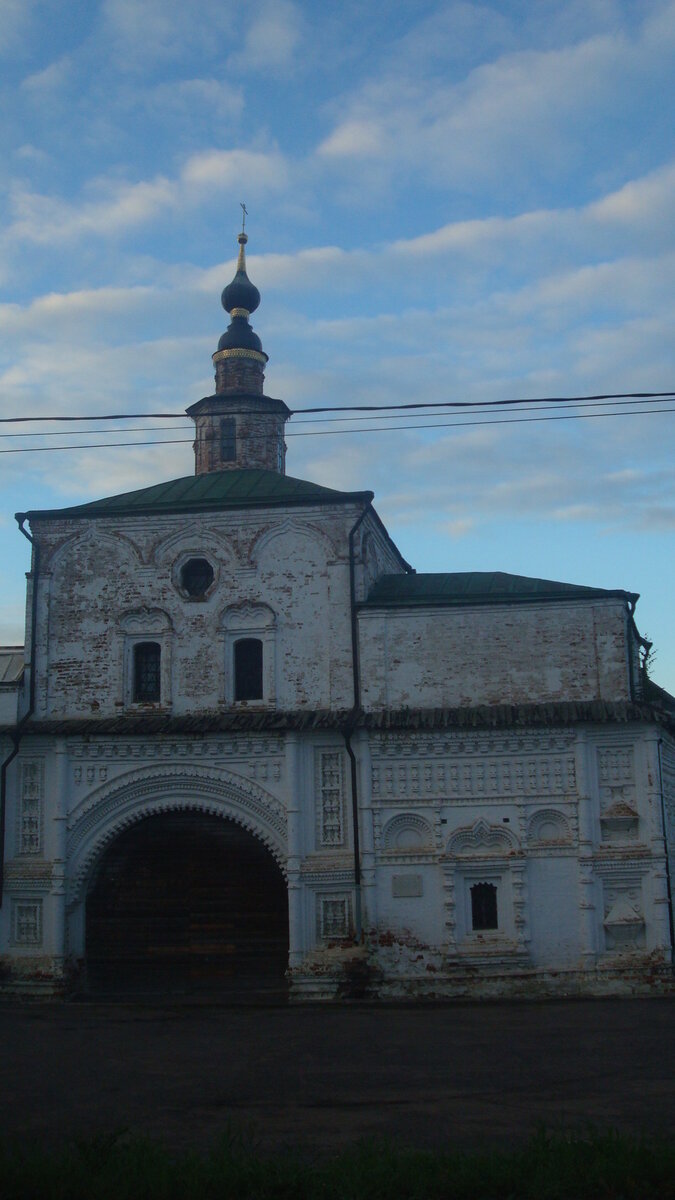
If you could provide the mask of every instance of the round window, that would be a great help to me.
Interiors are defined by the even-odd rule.
[[[190,558],[180,569],[180,581],[182,589],[192,598],[200,598],[204,596],[214,581],[214,570],[209,561],[204,558]]]

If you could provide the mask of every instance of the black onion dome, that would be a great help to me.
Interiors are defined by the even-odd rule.
[[[235,309],[242,309],[248,314],[254,312],[260,304],[260,294],[257,288],[252,284],[247,275],[244,248],[248,240],[247,235],[242,232],[238,238],[240,247],[236,274],[230,284],[223,290],[221,298],[222,304],[225,310],[230,313]]]
[[[237,315],[232,320],[226,331],[221,337],[218,343],[218,351],[229,349],[245,349],[263,353],[261,341],[250,326],[246,317]],[[235,286],[234,281],[226,291]]]

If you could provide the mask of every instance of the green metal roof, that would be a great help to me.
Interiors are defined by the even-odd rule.
[[[258,506],[336,504],[352,502],[365,503],[373,499],[373,492],[343,492],[263,469],[243,469],[222,471],[180,478],[138,490],[63,509],[35,510],[17,516],[27,516],[30,520],[71,518],[89,518],[122,515],[151,514],[249,508]]]
[[[434,605],[453,606],[477,604],[515,603],[521,602],[604,598],[620,598],[635,603],[639,595],[621,590],[610,590],[527,577],[500,572],[458,572],[454,573],[401,574],[381,576],[372,587],[365,603],[365,607],[401,607]]]

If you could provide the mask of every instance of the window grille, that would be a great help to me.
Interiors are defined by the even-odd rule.
[[[220,424],[221,454],[221,461],[226,462],[236,461],[236,422],[234,418],[223,418]]]
[[[13,904],[12,919],[12,926],[13,942],[18,945],[40,945],[42,941],[42,901],[36,901],[28,902],[18,901]]]
[[[496,885],[484,882],[473,885],[471,891],[472,927],[474,931],[498,929],[497,890]]]
[[[256,638],[244,638],[237,641],[234,646],[234,670],[235,684],[234,695],[235,701],[256,700],[263,699],[263,644],[261,640]]]
[[[351,904],[349,895],[328,897],[324,896],[319,897],[318,914],[318,933],[320,939],[327,940],[345,939],[351,935]]]
[[[160,645],[155,642],[142,642],[134,645],[134,675],[133,698],[135,702],[159,702],[161,693],[161,677],[160,673],[161,651]]]
[[[319,834],[319,845],[326,847],[338,847],[345,844],[343,782],[343,754],[339,751],[320,751],[318,757],[319,808],[318,816]]]

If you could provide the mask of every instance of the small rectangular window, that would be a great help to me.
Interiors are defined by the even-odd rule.
[[[161,651],[160,645],[155,642],[143,642],[134,645],[134,665],[133,696],[134,702],[145,703],[155,703],[160,701],[161,689],[161,677],[160,673]]]
[[[12,905],[12,940],[15,945],[36,946],[42,944],[42,901],[15,901]]]
[[[351,932],[352,921],[350,896],[321,896],[317,898],[318,903],[317,914],[317,936],[322,940],[344,939],[350,936]]]
[[[220,423],[221,451],[221,462],[231,462],[236,461],[236,420],[233,418],[223,418]]]
[[[471,887],[472,927],[474,931],[498,929],[497,893],[496,885],[489,883],[478,883]]]
[[[263,644],[261,640],[256,638],[244,638],[237,641],[234,646],[234,653],[235,701],[252,700],[259,700],[263,698]]]

